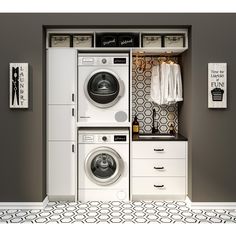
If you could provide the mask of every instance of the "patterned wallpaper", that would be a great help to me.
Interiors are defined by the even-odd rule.
[[[149,101],[150,95],[151,74],[152,66],[151,64],[147,63],[146,68],[144,72],[141,70],[133,63],[132,74],[132,121],[136,113],[140,126],[140,133],[146,132],[147,133],[151,133],[152,125],[152,112],[154,107],[156,110],[155,127],[158,121],[158,128],[161,133],[168,133],[170,124],[173,123],[175,128],[175,131],[178,132],[178,104],[170,105],[164,105],[160,106],[154,103]],[[154,58],[152,57],[146,57],[146,62]],[[136,60],[134,56],[133,61]]]

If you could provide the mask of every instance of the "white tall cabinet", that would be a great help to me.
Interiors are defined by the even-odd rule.
[[[76,104],[77,60],[77,51],[72,48],[49,48],[47,51],[47,194],[50,200],[76,200],[76,142]]]

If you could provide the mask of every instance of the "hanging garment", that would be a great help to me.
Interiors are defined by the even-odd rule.
[[[163,62],[158,66],[153,66],[152,71],[151,84],[150,97],[150,101],[152,101],[158,104],[159,105],[170,105],[183,100],[182,93],[182,81],[180,67],[178,64],[174,64],[174,63],[169,64],[165,62]]]
[[[172,62],[171,64],[167,64],[168,78],[167,77],[168,82],[167,97],[167,103],[168,105],[173,104],[177,101],[175,101],[174,92],[175,84],[176,82],[174,74],[173,67],[174,64]]]
[[[161,64],[161,96],[162,94],[161,101],[161,105],[168,105],[173,103],[174,101],[174,91],[173,93],[174,85],[174,80],[173,71],[170,64],[164,62],[164,63]]]
[[[175,82],[174,85],[174,90],[173,88],[174,94],[174,98],[175,102],[183,101],[182,88],[182,84],[181,69],[179,64],[173,64],[173,74]]]
[[[151,86],[150,91],[150,101],[152,101],[158,104],[159,106],[161,103],[161,90],[160,85],[161,87],[160,80],[160,74],[159,65],[157,65],[152,67]]]
[[[168,103],[167,101],[168,91],[168,75],[169,73],[168,68],[169,70],[167,63],[163,62],[160,65],[160,94],[161,94],[160,105],[164,105]]]

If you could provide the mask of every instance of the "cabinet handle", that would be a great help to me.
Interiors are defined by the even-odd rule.
[[[74,116],[74,108],[72,108],[72,116]]]
[[[72,151],[74,154],[75,150],[75,146],[76,145],[72,144]]]
[[[74,93],[72,93],[72,102],[76,101],[75,100],[74,97]]]
[[[163,167],[158,167],[154,166],[154,169],[159,170],[163,170],[165,168]]]
[[[154,185],[155,188],[163,188],[165,186],[163,185]]]
[[[162,149],[158,148],[160,149],[154,149],[154,151],[159,152],[163,152],[164,151],[163,147]]]

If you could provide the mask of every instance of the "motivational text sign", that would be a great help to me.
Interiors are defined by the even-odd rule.
[[[208,63],[208,108],[227,108],[227,63]]]

